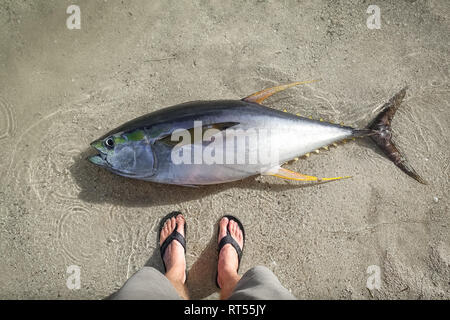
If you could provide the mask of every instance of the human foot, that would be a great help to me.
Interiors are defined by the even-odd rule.
[[[218,261],[218,270],[217,283],[221,289],[234,288],[240,278],[238,274],[239,260],[238,251],[231,243],[227,243],[220,249]],[[227,236],[227,229],[241,251],[244,244],[244,235],[243,231],[237,222],[230,217],[224,216],[219,223],[219,232],[218,239],[219,245],[223,238]]]
[[[166,270],[166,276],[172,281],[184,283],[186,280],[186,269],[185,250],[182,244],[176,239],[168,244],[162,257]],[[166,220],[160,232],[160,245],[162,250],[164,250],[163,246],[164,242],[173,232],[176,229],[178,233],[185,237],[185,219],[181,213]]]

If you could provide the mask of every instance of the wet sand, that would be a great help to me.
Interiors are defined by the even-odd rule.
[[[247,240],[240,272],[259,264],[269,267],[295,296],[304,299],[450,299],[449,164],[449,23],[450,5],[448,1],[377,1],[381,11],[381,29],[369,30],[366,25],[368,3],[357,1],[235,1],[233,5],[218,1],[138,1],[129,4],[118,1],[76,1],[81,10],[81,30],[68,30],[66,9],[72,2],[21,2],[5,0],[0,5],[0,131],[0,253],[0,298],[5,299],[98,299],[108,296],[144,264],[161,266],[156,239],[159,220],[170,211],[181,210],[188,222],[188,265],[190,269],[188,285],[193,298],[218,298],[214,286],[217,220],[224,214],[239,216],[246,228]],[[197,189],[160,185],[115,176],[87,162],[90,142],[123,122],[164,107],[191,100],[238,99],[269,86],[319,78],[320,82],[290,89],[267,100],[267,106],[294,113],[362,127],[372,119],[381,105],[407,84],[407,97],[393,122],[395,140],[414,168],[430,183],[422,186],[395,167],[370,141],[351,142],[288,165],[291,170],[318,176],[353,175],[352,179],[313,186],[264,177]],[[79,291],[67,288],[67,267],[73,265],[81,267],[81,285]],[[381,273],[380,289],[367,289],[368,266],[378,266]]]

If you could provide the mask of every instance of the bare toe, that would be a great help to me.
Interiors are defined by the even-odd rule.
[[[219,243],[221,239],[226,236],[227,232],[227,228],[229,224],[229,222],[228,218],[225,217],[220,220],[219,229],[218,241]]]
[[[185,236],[184,232],[185,220],[184,216],[181,214],[179,214],[176,218],[177,231],[178,232],[184,236]]]

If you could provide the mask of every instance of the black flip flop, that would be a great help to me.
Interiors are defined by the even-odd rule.
[[[218,234],[220,233],[220,221],[224,218],[228,218],[229,222],[231,221],[235,221],[237,223],[243,234],[243,244],[242,249],[239,245],[236,240],[232,237],[230,233],[227,224],[227,232],[226,236],[221,239],[218,246],[218,254],[220,254],[221,249],[227,244],[231,244],[234,248],[236,251],[238,255],[238,264],[237,273],[239,270],[240,264],[243,252],[243,248],[245,244],[245,231],[243,226],[239,219],[233,216],[229,215],[224,215],[226,216],[221,217],[219,221]],[[219,289],[220,287],[218,283],[218,273],[217,271],[216,278],[216,285]]]
[[[177,231],[177,223],[175,227],[175,228],[171,234],[167,237],[160,247],[160,252],[162,261],[163,261],[164,269],[166,272],[166,268],[163,257],[167,248],[173,240],[176,240],[183,246],[185,254],[186,252],[186,240],[185,238],[187,229],[186,227],[187,225],[185,221],[184,228],[184,232],[185,236],[184,236]],[[160,243],[160,239],[161,231],[164,226],[165,222],[173,217],[176,217],[182,213],[178,211],[174,211],[165,216],[161,221],[159,226],[158,233],[158,244]]]

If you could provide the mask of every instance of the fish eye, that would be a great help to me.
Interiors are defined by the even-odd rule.
[[[110,149],[112,149],[114,146],[114,139],[111,137],[110,137],[106,139],[104,143],[105,143],[105,146]]]

